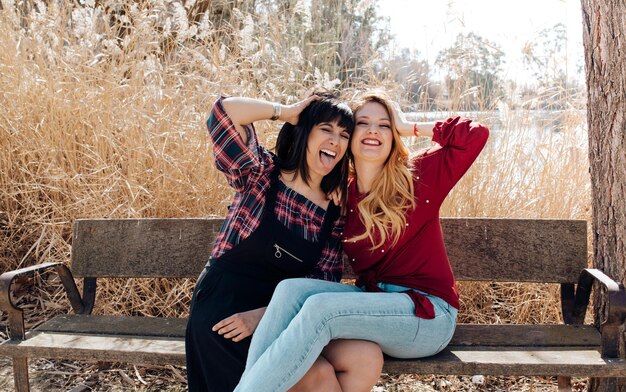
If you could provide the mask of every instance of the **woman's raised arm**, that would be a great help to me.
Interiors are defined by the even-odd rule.
[[[397,103],[394,103],[392,107],[394,112],[392,114],[395,126],[400,135],[405,137],[416,136],[423,136],[432,137],[433,133],[433,129],[436,123],[434,122],[415,122],[407,121],[404,114]]]
[[[231,119],[235,127],[243,139],[244,143],[247,143],[248,135],[244,127],[256,121],[263,120],[280,120],[296,125],[300,114],[311,102],[319,98],[316,96],[311,96],[304,100],[292,105],[284,105],[267,101],[242,97],[233,97],[225,98],[221,101],[225,111]]]

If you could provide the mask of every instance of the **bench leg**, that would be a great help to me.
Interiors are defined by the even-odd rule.
[[[28,359],[25,357],[13,357],[14,383],[16,392],[29,392],[30,390],[28,375]]]
[[[559,376],[557,377],[558,383],[558,391],[561,392],[571,392],[572,390],[571,377],[565,376]]]

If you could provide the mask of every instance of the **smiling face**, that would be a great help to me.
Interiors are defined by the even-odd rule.
[[[350,137],[350,133],[344,128],[338,125],[337,121],[320,123],[313,126],[307,140],[307,154],[306,158],[310,177],[316,176],[323,177],[329,174],[344,156],[348,146]]]
[[[351,146],[351,150],[355,161],[361,160],[380,164],[384,165],[392,150],[394,141],[391,118],[387,110],[381,103],[370,101],[361,107],[355,114],[355,130],[352,137]]]

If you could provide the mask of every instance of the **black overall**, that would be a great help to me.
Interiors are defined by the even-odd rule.
[[[292,233],[276,219],[274,212],[278,183],[279,169],[273,171],[261,221],[258,228],[247,238],[220,257],[211,261],[199,278],[193,295],[186,335],[186,354],[189,391],[232,392],[244,371],[251,336],[236,343],[212,331],[213,325],[233,314],[267,306],[277,284],[283,279],[306,276],[319,261],[324,247],[333,227],[333,223],[338,216],[338,207],[330,202],[317,243],[310,242]]]

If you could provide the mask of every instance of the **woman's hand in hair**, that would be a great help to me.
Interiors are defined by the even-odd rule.
[[[319,99],[319,96],[313,95],[299,102],[295,103],[291,105],[287,105],[283,106],[279,119],[289,123],[293,125],[297,125],[300,115],[305,108],[314,101]]]
[[[413,123],[406,120],[405,116],[397,102],[392,102],[392,111],[391,116],[392,114],[394,124],[400,136],[414,136],[413,131]]]
[[[399,134],[406,137],[415,136],[433,136],[432,130],[435,124],[434,122],[415,122],[407,121],[404,114],[397,103],[395,101],[392,105],[393,112],[392,114],[394,123]]]
[[[226,339],[231,339],[235,342],[239,342],[245,338],[252,335],[256,329],[267,307],[264,307],[244,312],[238,313],[226,318],[213,326],[212,330],[216,331]]]

